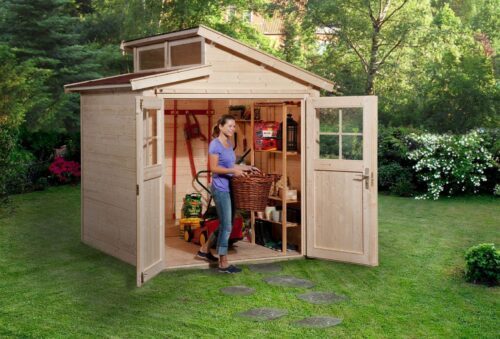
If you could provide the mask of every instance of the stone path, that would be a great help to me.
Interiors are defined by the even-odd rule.
[[[309,288],[314,287],[314,285],[311,281],[303,279],[299,279],[291,276],[270,276],[272,277],[267,277],[263,279],[263,280],[269,284],[279,286],[288,287]]]
[[[224,294],[229,295],[251,295],[255,293],[255,289],[245,286],[229,286],[231,287],[226,287],[221,289],[220,291]]]
[[[288,315],[287,310],[272,308],[255,308],[236,314],[236,316],[253,321],[265,321],[274,320],[282,317]],[[315,291],[299,294],[296,297],[308,303],[321,305],[337,303],[348,300],[346,296],[340,295],[330,292]],[[295,288],[310,288],[314,287],[314,283],[309,280],[286,275],[280,275],[276,276],[267,276],[262,279],[270,285]],[[293,322],[293,326],[312,328],[326,328],[335,326],[341,324],[342,320],[337,318],[325,316],[313,316]],[[254,294],[256,289],[246,286],[241,285],[237,286],[231,286],[220,289],[221,293],[226,295],[241,296],[246,296]],[[282,267],[276,263],[259,264],[248,265],[249,270],[256,273],[274,273],[282,271]]]
[[[279,265],[275,263],[266,263],[264,264],[260,264],[248,265],[248,267],[252,272],[261,273],[274,273],[282,271],[282,267]]]
[[[309,292],[311,293],[301,294],[297,296],[300,299],[313,304],[328,304],[335,303],[343,301],[347,299],[345,296],[334,294],[336,293],[324,292]]]

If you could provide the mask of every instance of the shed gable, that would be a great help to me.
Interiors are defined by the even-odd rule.
[[[205,77],[167,84],[159,87],[159,92],[168,93],[182,93],[199,92],[203,90],[207,92],[227,92],[266,93],[272,92],[283,93],[307,93],[312,89],[311,85],[306,82],[300,82],[295,78],[285,73],[281,73],[262,64],[252,59],[216,44],[205,42],[205,62],[211,66],[211,74]]]

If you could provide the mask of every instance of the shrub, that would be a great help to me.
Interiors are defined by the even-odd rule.
[[[438,199],[442,192],[451,195],[460,192],[472,192],[477,193],[481,183],[487,180],[485,170],[495,165],[491,154],[484,146],[484,141],[480,132],[474,131],[464,135],[446,135],[427,134],[419,135],[411,134],[407,139],[413,148],[408,154],[408,158],[417,162],[413,167],[419,180],[426,184],[427,192],[417,198],[425,199],[429,198]]]
[[[485,171],[485,175],[487,179],[481,187],[481,192],[486,194],[490,194],[495,191],[495,187],[500,181],[500,128],[489,128],[485,129],[481,129],[480,131],[485,141],[485,148],[492,154],[494,161],[495,165],[489,168]],[[500,190],[499,193],[500,196]]]
[[[467,281],[474,283],[487,284],[485,285],[493,286],[498,285],[500,278],[500,252],[496,250],[494,244],[479,244],[468,249],[465,255],[466,264],[465,277]]]
[[[65,183],[74,182],[79,179],[80,175],[81,175],[80,170],[80,165],[78,162],[65,160],[63,157],[56,157],[53,163],[49,167],[49,171],[57,178],[60,183]]]
[[[404,196],[411,196],[415,195],[418,188],[417,183],[418,183],[412,167],[415,163],[415,161],[408,159],[407,155],[409,151],[407,137],[410,133],[421,134],[424,132],[413,128],[395,127],[385,127],[381,126],[379,129],[378,148],[378,161],[379,165],[378,176],[379,191],[387,191],[393,194]]]
[[[6,190],[8,194],[22,193],[26,192],[31,191],[32,187],[32,183],[30,179],[30,168],[34,161],[33,155],[29,152],[23,149],[19,148],[15,148],[11,153],[9,158],[9,165],[5,172],[6,176]]]
[[[414,176],[410,168],[403,168],[399,163],[393,162],[388,164],[380,166],[378,173],[379,189],[383,191],[388,191],[393,194],[409,197],[414,195],[416,191],[416,187],[414,183]]]

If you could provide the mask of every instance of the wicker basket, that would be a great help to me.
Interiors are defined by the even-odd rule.
[[[247,176],[235,177],[232,178],[232,190],[234,203],[236,208],[253,211],[264,211],[267,204],[270,190],[273,180],[273,176],[266,174],[251,174]]]

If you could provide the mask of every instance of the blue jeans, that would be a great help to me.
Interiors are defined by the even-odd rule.
[[[210,240],[213,241],[217,236],[217,253],[220,255],[227,255],[229,238],[232,231],[233,207],[231,196],[231,192],[225,192],[217,190],[216,188],[212,186],[211,189],[217,212],[219,220],[219,226],[216,231],[213,232]]]

